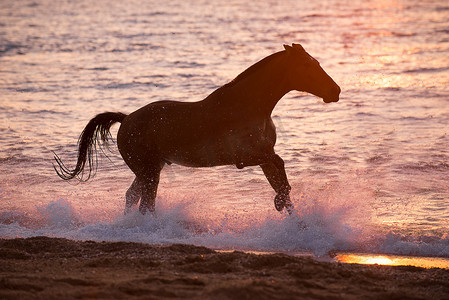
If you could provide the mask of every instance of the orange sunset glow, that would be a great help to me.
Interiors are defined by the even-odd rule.
[[[335,260],[342,263],[359,264],[377,265],[396,266],[411,266],[425,268],[440,268],[449,269],[449,259],[445,258],[437,258],[415,257],[384,256],[382,255],[356,254],[341,254],[336,256]]]
[[[157,0],[0,0],[0,299],[354,299],[447,299],[449,294],[449,0],[256,0]]]

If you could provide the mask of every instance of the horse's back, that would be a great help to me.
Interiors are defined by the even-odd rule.
[[[255,121],[250,121],[243,118],[237,123],[226,119],[221,112],[208,101],[193,102],[159,101],[147,105],[132,113],[122,121],[118,136],[118,143],[121,154],[127,160],[126,156],[139,156],[141,161],[150,159],[176,163],[182,165],[193,167],[208,167],[221,165],[238,164],[243,160],[255,153],[260,153],[274,147],[276,137],[274,125],[270,117]]]
[[[156,153],[168,153],[176,150],[176,148],[181,148],[190,143],[203,131],[202,128],[206,126],[200,122],[201,116],[201,109],[198,102],[158,101],[149,104],[137,110],[130,114],[123,120],[118,132],[117,140],[119,149],[122,155],[126,159],[125,155],[136,155],[136,152],[150,156]]]

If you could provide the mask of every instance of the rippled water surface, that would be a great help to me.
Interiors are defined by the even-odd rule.
[[[279,1],[203,1],[197,0],[135,1],[0,1],[0,237],[47,235],[81,239],[142,241],[152,243],[185,242],[219,248],[291,251],[312,251],[318,255],[334,250],[449,257],[449,26],[449,6],[447,1]],[[342,88],[340,102],[328,104],[306,93],[290,92],[279,102],[273,113],[278,132],[277,152],[285,161],[297,212],[289,217],[275,211],[273,203],[274,194],[259,168],[236,169],[230,166],[205,169],[194,169],[171,165],[163,170],[157,203],[157,215],[144,217],[134,214],[123,217],[124,194],[134,177],[121,159],[117,150],[101,161],[97,176],[89,182],[80,184],[63,182],[53,171],[53,150],[72,166],[76,158],[76,141],[83,128],[94,115],[106,111],[131,112],[150,102],[162,100],[199,101],[262,58],[283,49],[282,43],[300,42]]]

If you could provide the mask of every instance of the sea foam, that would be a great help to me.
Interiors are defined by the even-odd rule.
[[[347,222],[351,211],[344,205],[338,208],[318,203],[303,207],[292,214],[267,213],[256,218],[249,216],[237,218],[226,216],[218,218],[195,218],[190,204],[186,202],[169,205],[159,205],[157,213],[142,215],[136,210],[126,215],[117,215],[108,220],[97,220],[90,215],[86,218],[75,210],[70,202],[63,199],[59,199],[39,208],[35,217],[12,211],[0,213],[0,237],[7,238],[42,236],[59,237],[79,240],[139,242],[153,244],[171,244],[182,243],[205,246],[216,249],[231,250],[270,251],[312,253],[316,256],[325,256],[332,252],[351,252],[384,253],[404,255],[449,257],[449,240],[447,236],[440,237],[432,236],[407,236],[390,232],[372,232],[359,224]]]

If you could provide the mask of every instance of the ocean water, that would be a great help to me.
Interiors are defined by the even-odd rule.
[[[9,238],[43,235],[85,240],[134,241],[156,244],[187,243],[215,248],[261,251],[308,252],[318,256],[341,252],[424,256],[449,258],[449,4],[444,0],[372,1],[243,1],[203,1],[199,0],[133,1],[5,1],[0,3],[0,237]],[[77,139],[85,125],[96,114],[107,111],[131,112],[151,102],[162,100],[199,101],[262,58],[283,49],[282,44],[301,43],[342,88],[339,103],[325,104],[321,99],[305,93],[291,92],[279,102],[272,115],[278,132],[276,151],[285,161],[296,210],[292,216],[278,213],[273,206],[274,193],[258,167],[239,170],[231,166],[197,169],[171,165],[163,169],[156,205],[156,215],[141,216],[137,211],[123,217],[124,194],[134,177],[116,150],[101,159],[96,177],[85,183],[63,182],[53,170],[53,150],[71,167],[75,164]]]

